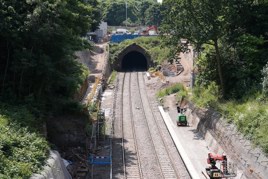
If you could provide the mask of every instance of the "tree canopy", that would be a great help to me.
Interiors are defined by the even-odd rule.
[[[238,0],[239,1],[218,0],[213,1],[205,0],[166,0],[162,3],[165,8],[163,12],[164,19],[162,25],[162,32],[170,35],[167,36],[169,43],[178,44],[182,38],[187,39],[189,43],[193,44],[201,56],[197,62],[200,72],[196,83],[205,85],[210,81],[215,81],[220,87],[223,97],[241,97],[246,91],[241,89],[245,89],[260,88],[261,74],[262,69],[267,62],[267,21],[268,19],[267,14],[268,1]],[[183,44],[179,44],[180,48],[183,48]]]
[[[160,12],[161,6],[162,5],[156,2],[158,1],[150,0],[117,0],[113,1],[109,0],[102,0],[101,3],[104,10],[103,11],[103,17],[104,21],[107,21],[108,25],[115,26],[123,25],[124,21],[126,21],[126,16],[128,17],[127,18],[128,24],[133,25],[156,25],[160,24],[161,18]],[[126,15],[126,11],[127,11],[127,15]]]
[[[188,40],[199,54],[195,62],[196,81],[191,98],[195,104],[204,107],[211,107],[220,112],[227,121],[236,124],[238,130],[244,134],[246,138],[252,140],[254,144],[262,148],[264,152],[268,153],[267,120],[268,112],[267,114],[268,78],[268,32],[268,1],[242,0],[231,1],[229,0],[217,0],[213,1],[205,0],[166,0],[162,3],[166,10],[163,11],[164,21],[161,26],[164,39],[173,44],[182,51],[188,46],[180,42],[182,38]],[[221,90],[221,94],[219,94],[219,86]]]
[[[81,38],[89,31],[96,29],[100,20],[100,15],[96,0],[91,0],[87,2],[80,0],[50,0],[46,1],[30,0],[16,1],[0,0],[0,68],[0,90],[2,99],[10,101],[27,101],[31,104],[36,103],[46,109],[57,106],[57,101],[64,101],[72,97],[74,93],[86,77],[87,70],[80,64],[74,60],[73,52],[89,45],[89,44]]]

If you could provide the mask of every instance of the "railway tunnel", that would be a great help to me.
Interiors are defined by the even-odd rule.
[[[131,51],[124,56],[122,60],[122,71],[138,70],[139,71],[146,71],[148,66],[147,63],[146,57],[141,53],[136,51]]]
[[[118,71],[134,71],[132,70],[139,71],[147,71],[153,64],[150,55],[145,49],[138,45],[134,43],[124,49],[119,53],[118,57],[114,63],[114,69]]]

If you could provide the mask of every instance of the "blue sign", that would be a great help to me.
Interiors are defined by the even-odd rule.
[[[89,162],[90,164],[101,165],[109,165],[111,162],[111,157],[109,156],[94,156],[90,155],[89,158]]]

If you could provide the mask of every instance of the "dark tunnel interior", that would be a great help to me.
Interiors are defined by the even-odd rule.
[[[139,71],[147,71],[147,61],[145,56],[141,53],[136,51],[133,51],[128,53],[123,57],[122,62],[122,71],[134,71],[132,70]]]

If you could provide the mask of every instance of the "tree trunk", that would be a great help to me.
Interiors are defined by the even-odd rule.
[[[222,71],[221,62],[221,58],[218,44],[218,40],[214,40],[214,45],[216,53],[216,57],[217,63],[218,73],[220,81],[220,85],[221,89],[222,97],[225,97],[225,87],[223,75]]]
[[[21,97],[21,93],[23,89],[23,79],[24,73],[24,69],[22,69],[20,76],[19,89],[18,94],[19,92],[19,97]]]
[[[4,75],[2,85],[2,93],[4,93],[5,87],[5,82],[8,69],[10,56],[9,43],[7,40],[7,58],[6,62]]]

